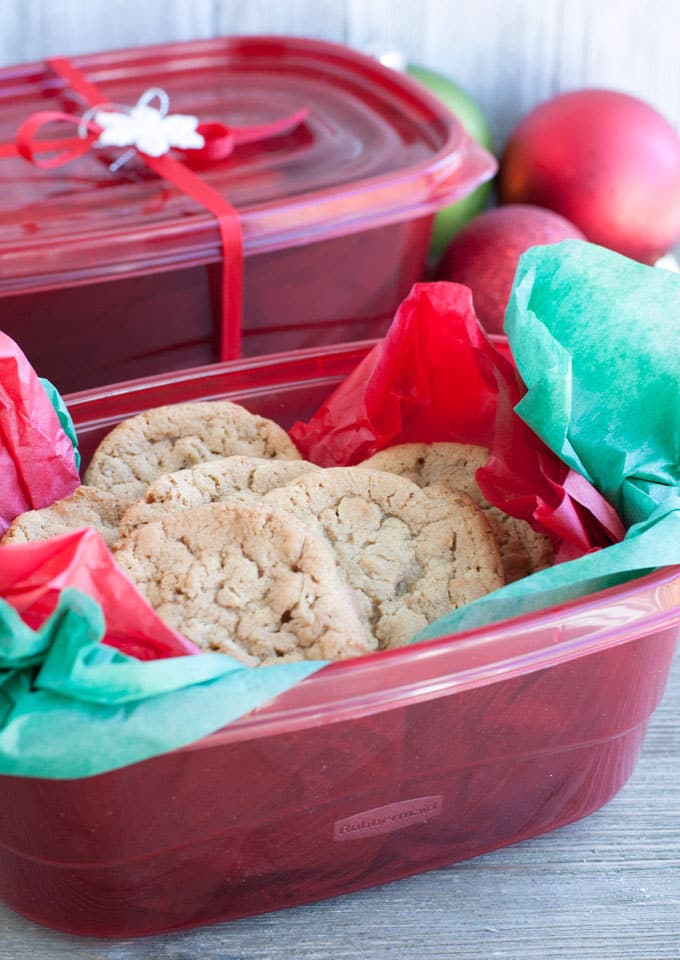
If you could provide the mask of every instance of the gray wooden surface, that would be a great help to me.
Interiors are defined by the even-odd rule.
[[[663,702],[653,716],[639,763],[629,783],[607,806],[585,819],[542,837],[454,866],[340,898],[228,924],[134,941],[100,941],[70,937],[38,927],[0,906],[0,960],[236,960],[413,960],[575,960],[669,960],[680,956],[680,658],[678,654]]]
[[[408,4],[398,0],[141,0],[0,0],[0,66],[62,54],[66,55],[145,44],[229,34],[286,33],[316,37],[361,48],[398,49],[408,60],[443,72],[469,91],[486,112],[499,150],[515,122],[532,106],[560,91],[587,86],[602,86],[623,90],[647,100],[680,129],[680,3],[676,0],[424,0]]]

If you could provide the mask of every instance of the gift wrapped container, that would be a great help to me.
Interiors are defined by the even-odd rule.
[[[535,613],[420,644],[328,666],[246,716],[186,747],[102,774],[71,779],[0,776],[0,899],[34,920],[79,934],[128,937],[236,918],[348,892],[465,859],[579,819],[611,799],[635,767],[648,719],[664,689],[680,625],[680,580],[677,567],[665,567],[640,579]],[[367,353],[369,346],[354,344],[257,360],[244,360],[67,397],[86,462],[98,440],[117,420],[156,404],[226,396],[289,427],[295,419],[309,417]]]
[[[0,328],[18,342],[36,369],[65,392],[231,358],[380,336],[423,267],[433,213],[494,174],[494,159],[467,137],[459,121],[418,85],[363,55],[323,42],[283,38],[243,37],[129,50],[0,70]],[[130,108],[146,93],[170,113],[196,116],[209,149],[172,154],[176,174],[169,179],[138,153],[93,144],[91,107]]]

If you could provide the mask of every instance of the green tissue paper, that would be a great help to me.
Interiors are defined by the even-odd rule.
[[[71,416],[61,395],[54,385],[50,381],[45,378],[39,378],[39,381],[46,393],[57,415],[61,428],[72,443],[76,468],[80,469],[81,459],[78,444],[77,436]]]
[[[0,774],[59,779],[73,779],[103,773],[194,742],[277,695],[321,667],[319,662],[290,663],[254,670],[228,656],[215,653],[174,657],[143,662],[102,643],[105,621],[99,604],[78,589],[68,588],[61,592],[56,609],[36,632],[26,625],[10,605],[0,600]]]
[[[640,264],[584,241],[569,240],[553,245],[532,248],[521,257],[505,317],[505,327],[517,367],[528,390],[515,411],[563,461],[587,478],[617,510],[627,529],[624,541],[542,571],[491,594],[431,624],[414,639],[421,640],[470,629],[574,599],[647,573],[663,565],[680,564],[680,339],[677,334],[680,317],[680,275]]]

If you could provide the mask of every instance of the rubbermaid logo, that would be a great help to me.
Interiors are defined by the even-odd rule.
[[[394,803],[371,809],[336,822],[334,826],[334,840],[346,840],[395,831],[411,825],[426,822],[441,814],[443,797],[439,794]]]

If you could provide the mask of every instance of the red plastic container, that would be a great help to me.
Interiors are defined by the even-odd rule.
[[[237,147],[228,159],[200,170],[200,176],[238,209],[245,245],[243,355],[254,355],[380,336],[413,283],[422,276],[433,212],[493,176],[496,161],[467,136],[455,116],[413,80],[347,48],[312,40],[275,37],[237,37],[76,57],[71,62],[114,103],[133,105],[147,88],[161,85],[169,95],[170,111],[237,126],[266,124],[308,107],[308,118],[291,132]],[[35,368],[65,392],[219,360],[221,324],[238,324],[239,317],[222,316],[220,285],[222,253],[214,216],[136,161],[115,175],[106,168],[111,156],[96,149],[65,166],[45,171],[18,157],[2,156],[2,145],[11,144],[21,123],[37,111],[56,110],[80,114],[85,106],[47,64],[34,64],[0,70],[0,169],[3,183],[0,216],[0,327],[20,344]]]
[[[648,720],[663,692],[680,629],[680,568],[671,568],[570,604],[468,633],[329,666],[260,709],[189,747],[106,774],[70,782],[0,777],[0,897],[19,912],[39,922],[79,934],[128,937],[240,917],[340,894],[458,861],[552,829],[596,810],[619,790],[635,766]],[[221,365],[67,398],[88,456],[101,434],[117,420],[155,404],[202,398],[229,397],[286,425],[310,414],[369,348],[356,344]]]

